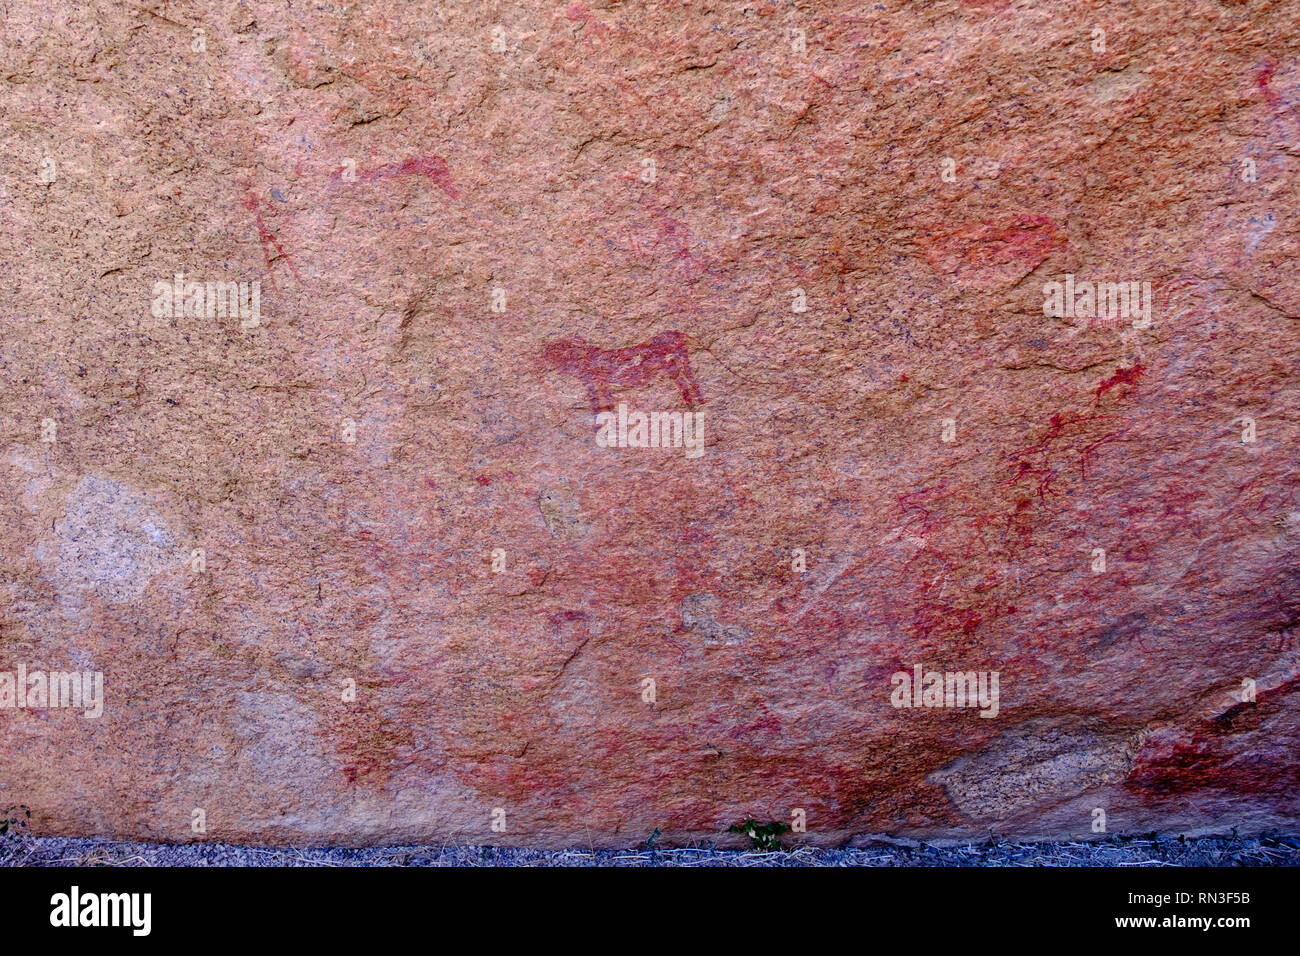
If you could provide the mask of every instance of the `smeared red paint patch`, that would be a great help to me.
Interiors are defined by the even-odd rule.
[[[295,268],[291,259],[278,242],[275,235],[271,233],[264,221],[261,210],[261,204],[257,197],[250,190],[243,199],[241,204],[254,213],[256,227],[258,231],[263,253],[266,270],[273,289],[277,289],[271,266],[271,260],[270,249],[273,248],[284,261],[297,281],[301,284],[301,279]],[[245,188],[249,188],[246,183]]]
[[[448,165],[443,157],[436,155],[419,156],[358,172],[356,182],[369,183],[407,175],[424,176],[440,188],[452,199],[460,198],[458,191],[452,182]],[[343,170],[336,170],[330,177],[340,181],[343,177]]]
[[[684,222],[660,210],[656,210],[655,214],[660,240],[670,245],[672,258],[683,266],[688,281],[694,281],[696,271],[699,267],[692,251],[693,244],[691,230]]]
[[[1138,363],[1128,369],[1118,368],[1114,374],[1100,383],[1096,392],[1096,397],[1098,401],[1112,388],[1122,385],[1134,385],[1146,370],[1146,366]]]
[[[1005,494],[970,490],[941,481],[935,485],[897,496],[902,519],[894,539],[909,540],[918,549],[901,565],[911,617],[906,623],[917,641],[965,639],[993,623],[1016,613],[1017,605],[1008,600],[1019,581],[1004,572],[981,570],[1018,563],[1017,556],[1038,543],[1042,520],[1053,499],[1064,499],[1074,481],[1069,465],[1078,454],[1078,481],[1086,476],[1087,458],[1099,447],[1122,436],[1125,429],[1118,416],[1094,410],[1082,414],[1066,410],[1052,414],[1028,445],[1003,455],[1000,469],[1007,476],[998,483],[1009,488]],[[1123,371],[1130,380],[1141,373],[1137,366]]]
[[[1152,799],[1217,789],[1257,796],[1268,794],[1293,794],[1300,784],[1300,769],[1290,757],[1295,742],[1272,740],[1267,752],[1260,753],[1258,745],[1249,741],[1256,733],[1268,733],[1263,724],[1286,710],[1300,687],[1300,678],[1294,678],[1269,691],[1259,691],[1255,703],[1238,703],[1216,717],[1201,720],[1179,734],[1148,742],[1136,759],[1124,786],[1130,791]]]
[[[784,728],[779,718],[773,715],[768,715],[753,721],[735,726],[726,735],[731,741],[746,740],[752,737],[760,741],[780,736]],[[766,711],[766,707],[760,704],[762,708]]]
[[[692,409],[703,403],[702,392],[692,373],[685,336],[679,331],[668,331],[655,336],[648,341],[627,347],[608,349],[590,345],[576,336],[549,343],[542,352],[539,363],[545,368],[562,372],[580,379],[586,388],[594,413],[614,408],[613,387],[643,387],[661,376],[667,377],[677,385],[683,401]]]
[[[553,613],[547,615],[548,623],[554,628],[558,628],[561,624],[588,620],[589,614],[585,611],[573,609],[567,609],[559,612]]]
[[[926,258],[937,272],[954,275],[958,280],[984,285],[1014,281],[1035,269],[1054,251],[1066,245],[1066,237],[1055,220],[1043,215],[1021,214],[1004,223],[986,222],[938,227],[920,239]]]
[[[587,34],[589,43],[596,36],[610,32],[610,28],[600,23],[595,17],[592,11],[582,2],[573,2],[566,8],[566,17],[572,22],[581,23],[591,31]]]
[[[1256,70],[1255,77],[1256,85],[1270,106],[1276,109],[1280,102],[1280,97],[1269,88],[1275,72],[1275,62],[1270,58],[1266,58]]]
[[[480,474],[475,477],[475,479],[480,485],[485,486],[491,485],[492,481],[491,477],[485,474]]]
[[[693,286],[702,279],[723,280],[723,271],[719,262],[707,253],[687,223],[673,215],[655,199],[653,188],[641,198],[641,204],[647,211],[649,218],[625,227],[618,233],[618,248],[650,267],[672,273]],[[637,172],[628,172],[629,177],[635,177]]]
[[[625,228],[622,233],[625,238],[625,247],[636,259],[660,268],[667,268],[679,273],[688,283],[694,283],[705,276],[719,278],[719,271],[713,258],[699,251],[700,244],[693,235],[689,225],[648,200],[642,200],[647,207],[654,223]]]
[[[410,722],[397,721],[379,712],[366,702],[348,709],[346,719],[340,721],[333,737],[334,751],[341,765],[341,773],[348,784],[364,783],[369,787],[380,788],[388,781],[393,773],[412,762],[402,756],[411,749],[413,738]]]

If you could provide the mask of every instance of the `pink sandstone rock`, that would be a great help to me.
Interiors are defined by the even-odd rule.
[[[0,38],[4,143],[0,373],[0,672],[0,806],[29,805],[34,832],[187,841],[379,843],[414,840],[564,846],[717,839],[743,819],[807,824],[786,839],[830,845],[863,836],[1044,836],[1270,829],[1300,820],[1300,525],[1297,162],[1300,151],[1300,8],[1283,2],[850,2],[401,4],[392,2],[68,4],[15,0]],[[34,671],[102,674],[102,716],[51,705]],[[970,674],[985,700],[961,701],[926,695],[926,672]],[[245,283],[209,312],[185,283]],[[650,412],[661,447],[601,447],[646,439]],[[1070,315],[1051,308],[1070,282]]]

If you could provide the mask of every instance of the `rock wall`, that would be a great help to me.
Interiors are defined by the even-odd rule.
[[[1300,160],[1300,6],[1264,0],[825,2],[8,2],[3,30],[0,324],[0,807],[29,806],[34,832],[157,839],[360,844],[414,840],[566,846],[719,839],[741,820],[790,824],[793,839],[828,844],[864,835],[1029,837],[1164,830],[1257,832],[1300,820],[1300,528],[1297,165]]]

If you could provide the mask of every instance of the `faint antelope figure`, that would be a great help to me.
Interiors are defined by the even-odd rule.
[[[662,374],[676,383],[685,404],[692,409],[703,403],[702,393],[692,374],[685,337],[680,331],[667,331],[659,334],[647,341],[627,347],[606,349],[591,345],[576,336],[550,342],[543,350],[540,360],[543,367],[562,372],[580,379],[586,388],[594,414],[613,409],[612,386],[635,387],[647,385]]]

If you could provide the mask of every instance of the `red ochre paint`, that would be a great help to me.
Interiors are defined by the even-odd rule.
[[[981,240],[987,246],[995,261],[1002,262],[1010,260],[1041,262],[1044,257],[1064,240],[1058,238],[1059,227],[1054,220],[1045,215],[1019,215],[1009,224],[1000,228],[989,224]]]
[[[1280,97],[1270,89],[1270,84],[1275,72],[1275,62],[1270,58],[1266,58],[1256,71],[1255,77],[1256,85],[1272,108],[1276,109],[1280,102]]]
[[[1029,446],[1006,455],[1002,462],[1008,476],[1001,484],[1010,487],[1015,498],[992,510],[972,501],[962,490],[943,483],[896,496],[903,530],[925,539],[899,570],[901,575],[914,582],[910,590],[911,629],[916,638],[970,636],[984,625],[1016,613],[1015,605],[1007,603],[1001,591],[1008,579],[985,576],[973,587],[967,587],[965,595],[943,600],[939,585],[950,573],[964,568],[977,551],[990,552],[983,533],[986,526],[1005,529],[993,548],[1012,554],[1032,546],[1038,509],[1046,507],[1046,497],[1061,494],[1052,486],[1065,478],[1062,459],[1077,450],[1081,477],[1085,476],[1088,457],[1099,447],[1122,436],[1124,429],[1112,426],[1119,417],[1094,411],[1085,415],[1064,411],[1052,414]],[[1109,389],[1136,382],[1146,369],[1140,364],[1118,371],[1098,387],[1099,396]],[[1033,497],[1013,490],[1029,481]],[[1112,429],[1099,436],[1102,427]]]
[[[592,12],[583,2],[573,2],[566,8],[566,18],[572,22],[581,23],[586,27],[590,28],[591,32],[588,36],[589,43],[597,35],[611,32],[609,27],[602,24],[595,18]]]
[[[1055,250],[1066,245],[1066,238],[1057,222],[1050,217],[1033,214],[1021,214],[1003,223],[987,222],[938,227],[932,235],[921,239],[925,254],[930,263],[941,271],[966,270],[993,270],[1013,262],[1034,269]]]
[[[1096,396],[1098,401],[1109,390],[1119,385],[1136,383],[1146,370],[1146,365],[1139,363],[1128,369],[1118,368],[1114,374],[1100,383],[1097,389]]]
[[[301,284],[301,279],[295,268],[291,259],[278,242],[274,234],[269,231],[262,216],[260,201],[250,192],[242,199],[242,204],[254,213],[255,221],[263,251],[266,270],[273,289],[277,289],[274,277],[271,270],[270,248],[274,248],[287,265],[296,280]]]
[[[1125,783],[1125,789],[1151,799],[1214,789],[1256,795],[1267,793],[1292,793],[1300,783],[1300,775],[1293,764],[1274,757],[1255,758],[1250,752],[1233,752],[1224,742],[1235,734],[1256,729],[1268,718],[1287,706],[1300,680],[1294,677],[1277,688],[1259,692],[1255,703],[1238,703],[1218,716],[1198,721],[1182,738],[1169,742],[1151,742],[1138,753]]]
[[[415,157],[358,172],[356,178],[357,182],[369,183],[397,177],[412,175],[425,177],[438,186],[452,199],[460,198],[458,192],[451,180],[449,168],[444,158],[437,155],[429,155]],[[343,171],[337,169],[330,178],[338,180],[343,178]]]
[[[662,375],[677,384],[683,401],[692,409],[703,403],[702,392],[692,373],[685,336],[679,331],[668,331],[655,336],[648,341],[622,348],[603,348],[591,345],[576,336],[551,342],[543,350],[539,361],[543,367],[565,373],[581,380],[586,388],[594,413],[613,409],[613,387],[643,387]]]
[[[589,616],[587,612],[581,610],[571,609],[567,609],[562,611],[548,614],[547,617],[548,622],[552,628],[559,628],[562,624],[578,621],[584,621],[588,620]]]

